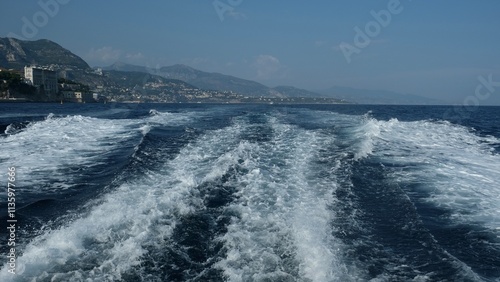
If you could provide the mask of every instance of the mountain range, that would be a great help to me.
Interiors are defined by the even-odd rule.
[[[285,97],[288,95],[273,91],[273,89],[257,82],[218,73],[214,73],[204,72],[185,65],[179,64],[171,66],[167,66],[156,69],[151,69],[144,67],[126,64],[119,62],[102,69],[104,70],[127,71],[137,71],[149,73],[171,79],[176,79],[184,81],[201,89],[225,91],[231,91],[248,96],[260,96]]]
[[[291,86],[284,86],[270,87],[254,81],[214,72],[206,72],[184,65],[178,64],[154,69],[118,62],[110,66],[102,68],[104,72],[99,76],[83,59],[56,43],[45,39],[33,41],[25,41],[12,38],[0,38],[0,68],[22,70],[25,65],[36,65],[51,66],[55,69],[59,70],[61,75],[66,78],[95,87],[108,84],[116,86],[125,80],[128,88],[134,81],[137,86],[143,86],[147,80],[155,79],[163,83],[170,82],[179,83],[184,82],[186,87],[194,87],[207,90],[230,91],[251,97],[327,97],[356,103],[371,104],[441,104],[440,101],[414,95],[409,95],[386,91],[365,90],[343,87],[333,87],[328,89],[313,91],[298,88]]]
[[[223,91],[231,91],[248,96],[256,97],[260,96],[281,97],[328,97],[335,98],[334,96],[322,94],[290,86],[285,86],[269,87],[257,82],[219,73],[201,71],[185,65],[179,64],[171,66],[167,66],[156,69],[152,69],[140,66],[132,65],[120,62],[114,64],[103,68],[104,70],[145,72],[171,79],[176,79],[184,81],[201,89],[207,89]]]

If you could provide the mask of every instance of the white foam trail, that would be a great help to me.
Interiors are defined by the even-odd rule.
[[[394,171],[394,177],[399,181],[419,184],[420,188],[430,194],[427,201],[452,212],[452,221],[459,222],[480,223],[493,230],[500,226],[500,155],[494,153],[494,149],[488,144],[498,144],[500,140],[494,137],[482,137],[475,134],[465,127],[451,124],[447,122],[432,122],[428,121],[402,122],[395,120],[377,122],[380,128],[382,138],[376,141],[376,155],[400,167],[400,169]]]
[[[16,134],[0,139],[1,150],[0,151],[0,163],[6,166],[15,166],[19,180],[19,184],[25,187],[40,186],[50,180],[53,185],[47,185],[43,189],[56,191],[69,188],[72,176],[62,172],[62,168],[71,167],[87,168],[102,163],[102,157],[113,151],[124,148],[127,142],[136,142],[140,140],[139,123],[128,120],[111,120],[99,119],[81,116],[70,116],[59,118],[49,115],[46,120],[29,124],[27,128]]]
[[[203,115],[195,112],[184,112],[180,113],[162,112],[153,109],[149,111],[150,115],[147,119],[148,122],[153,124],[172,125],[181,125],[191,121],[196,118],[198,118]]]
[[[36,187],[28,193],[54,193],[71,188],[74,183],[72,179],[75,175],[68,175],[63,168],[72,167],[79,167],[84,170],[94,166],[103,164],[106,157],[118,150],[122,151],[128,148],[133,151],[147,133],[154,127],[160,125],[180,125],[191,122],[196,115],[192,112],[182,113],[171,113],[154,111],[151,116],[144,119],[104,119],[75,115],[77,116],[55,117],[52,113],[43,121],[30,123],[26,128],[19,132],[0,139],[1,150],[0,151],[0,164],[7,166],[15,166],[19,179],[19,184],[25,187]]]
[[[240,215],[228,227],[228,231],[221,239],[228,251],[226,257],[217,264],[224,272],[229,281],[295,280],[299,277],[308,281],[338,281],[348,277],[347,268],[341,261],[341,243],[332,236],[332,211],[329,207],[333,202],[334,183],[318,180],[312,176],[315,168],[312,164],[315,152],[327,142],[313,133],[287,125],[279,124],[276,120],[271,118],[271,122],[275,136],[269,143],[253,144],[246,143],[245,147],[249,152],[245,165],[250,172],[241,178],[239,184],[239,200],[230,207]]]
[[[358,127],[353,130],[353,136],[359,140],[357,144],[357,149],[354,156],[354,160],[359,160],[368,156],[372,153],[374,148],[374,143],[375,138],[380,136],[380,128],[378,124],[375,120],[371,119],[365,119],[364,124]]]
[[[337,134],[341,134],[339,142],[345,144],[344,153],[352,153],[354,156],[354,160],[357,161],[367,157],[373,152],[375,140],[380,138],[380,128],[378,122],[370,117],[371,112],[361,116],[346,115],[332,112],[318,111],[310,111],[300,114],[302,115],[307,115],[307,122],[311,122],[315,126],[319,125],[323,128],[336,127]]]
[[[203,202],[197,195],[196,186],[201,183],[223,175],[230,165],[234,165],[240,159],[237,155],[239,151],[236,140],[240,125],[234,126],[209,133],[182,149],[178,156],[161,167],[123,184],[110,194],[106,195],[90,212],[58,229],[43,234],[27,245],[17,262],[17,267],[23,270],[13,281],[53,279],[60,281],[119,281],[124,273],[134,267],[139,267],[143,255],[147,254],[147,246],[156,246],[171,235],[178,218],[202,206]],[[0,272],[0,281],[6,281],[12,277],[5,264]]]
[[[312,173],[301,168],[308,167],[312,170],[316,167],[310,164],[312,158],[317,158],[314,152],[327,142],[320,142],[320,144],[311,144],[310,146],[297,148],[297,157],[293,161],[292,167],[296,170],[291,180],[300,188],[297,195],[300,200],[293,207],[294,212],[293,233],[297,247],[297,257],[301,260],[300,269],[301,277],[305,277],[314,281],[338,281],[348,279],[347,271],[347,267],[342,261],[342,245],[339,241],[332,237],[332,229],[333,211],[328,209],[334,204],[333,192],[336,187],[334,183],[329,183],[323,179],[315,178],[307,175]],[[304,134],[296,141],[302,144],[307,144],[307,141],[319,142],[319,138],[311,134]],[[334,172],[338,167],[333,167],[329,169]]]

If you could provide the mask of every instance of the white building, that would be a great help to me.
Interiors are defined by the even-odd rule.
[[[57,72],[55,71],[39,67],[31,66],[27,66],[24,68],[25,80],[35,87],[39,88],[42,86],[46,94],[53,95],[57,94],[58,90],[58,81]]]
[[[93,94],[89,92],[77,91],[67,90],[63,90],[61,91],[63,100],[67,102],[73,102],[80,103],[85,102],[83,103],[90,102],[96,102],[96,100],[94,100]]]

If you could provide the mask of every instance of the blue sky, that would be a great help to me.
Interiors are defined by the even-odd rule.
[[[478,77],[492,75],[492,81],[500,81],[500,0],[471,1],[445,0],[440,1],[422,0],[347,0],[343,1],[325,0],[310,1],[298,0],[281,1],[271,0],[147,0],[143,1],[53,0],[25,1],[2,0],[0,4],[0,37],[9,35],[31,40],[44,38],[52,40],[85,59],[92,66],[106,66],[118,61],[151,67],[182,63],[204,71],[223,73],[258,81],[270,86],[289,85],[314,90],[336,86],[388,90],[442,99],[460,104],[474,93],[480,83]],[[500,87],[487,99],[481,99],[480,103],[486,105],[500,96]],[[356,26],[363,34],[360,38]],[[381,15],[378,21],[373,14]]]

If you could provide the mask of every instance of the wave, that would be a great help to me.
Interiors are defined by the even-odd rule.
[[[218,136],[236,136],[233,127],[204,135],[200,140],[182,149],[177,157],[156,170],[150,170],[141,177],[123,184],[114,191],[104,196],[100,204],[92,208],[89,212],[57,229],[43,234],[27,245],[17,262],[23,278],[44,279],[51,277],[64,280],[87,278],[96,279],[113,279],[120,280],[123,274],[132,268],[141,266],[141,257],[147,254],[149,246],[161,244],[164,239],[170,237],[179,217],[192,212],[195,207],[202,204],[202,200],[196,197],[195,186],[225,172],[223,167],[225,146],[212,146],[216,144],[228,144],[229,138],[222,138]],[[0,274],[1,281],[9,277],[5,265]]]
[[[227,208],[238,214],[232,220],[226,233],[221,238],[227,250],[227,256],[216,264],[221,268],[229,281],[253,280],[260,281],[264,280],[283,281],[294,280],[299,277],[313,281],[324,281],[341,280],[348,276],[347,267],[341,260],[341,243],[332,236],[332,212],[329,207],[333,204],[334,183],[318,180],[315,176],[315,170],[323,168],[314,165],[315,152],[326,144],[329,138],[323,138],[312,132],[304,131],[292,126],[282,124],[274,118],[267,118],[274,136],[266,142],[244,143],[249,156],[244,162],[245,167],[249,172],[237,180],[238,199]],[[251,133],[263,131],[260,125],[245,129]]]
[[[395,167],[392,174],[396,181],[404,183],[415,182],[428,193],[427,201],[450,211],[450,219],[459,222],[480,222],[493,229],[497,227],[500,221],[500,202],[497,196],[500,192],[500,156],[494,153],[494,149],[491,145],[500,142],[497,138],[489,136],[478,136],[468,128],[446,122],[419,121],[415,122],[402,122],[394,119],[386,122],[378,122],[381,139],[374,140],[377,151],[376,156]]]
[[[387,121],[377,121],[380,131],[380,138],[374,140],[373,158],[380,161],[388,178],[402,189],[415,205],[425,226],[444,249],[463,263],[465,268],[469,267],[475,272],[485,277],[497,277],[500,273],[498,267],[500,252],[500,201],[498,197],[500,193],[500,156],[496,153],[493,145],[500,141],[495,137],[478,135],[470,128],[441,121],[426,121],[404,122],[394,119]]]
[[[81,170],[100,165],[105,165],[108,160],[105,156],[111,156],[117,152],[124,152],[136,145],[141,136],[137,124],[129,121],[112,121],[80,116],[54,117],[50,115],[43,121],[30,123],[21,131],[2,139],[2,145],[3,149],[0,153],[0,161],[6,165],[16,167],[18,179],[23,187],[31,187],[24,195],[41,192],[45,193],[52,192],[56,193],[62,190],[70,188],[75,176],[74,170]],[[73,173],[68,173],[69,168]]]
[[[491,234],[498,237],[500,160],[493,147],[500,142],[496,137],[478,135],[469,128],[440,121],[421,121],[377,120],[369,114],[354,116],[322,111],[292,109],[258,112],[217,110],[164,112],[153,110],[135,119],[111,120],[79,116],[49,117],[5,137],[1,143],[13,153],[0,152],[1,163],[15,163],[25,183],[42,191],[44,196],[20,209],[54,211],[47,207],[58,201],[56,196],[63,190],[56,185],[74,185],[85,172],[90,177],[116,157],[125,155],[126,164],[115,171],[113,186],[89,202],[76,214],[62,217],[61,226],[46,224],[32,241],[23,246],[17,261],[19,274],[13,281],[84,280],[160,281],[164,279],[188,281],[290,281],[429,280],[454,277],[475,280],[498,276],[493,269],[500,253]],[[456,252],[462,243],[473,241],[442,230],[457,225],[475,226],[482,229],[467,228],[465,237],[478,230],[487,235],[473,245],[486,261],[482,265]],[[5,264],[0,271],[0,280],[12,279]]]

